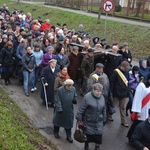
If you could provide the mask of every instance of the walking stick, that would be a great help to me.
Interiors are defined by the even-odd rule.
[[[44,77],[41,78],[41,79],[44,90],[45,99],[46,107],[47,111],[48,110],[48,106],[47,99],[46,89],[43,81],[44,79]]]

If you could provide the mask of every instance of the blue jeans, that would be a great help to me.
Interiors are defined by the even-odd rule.
[[[35,74],[33,70],[33,72],[29,72],[25,70],[23,70],[23,74],[24,82],[23,80],[24,92],[27,93],[28,93],[28,84],[30,81],[30,89],[34,88],[35,86]]]

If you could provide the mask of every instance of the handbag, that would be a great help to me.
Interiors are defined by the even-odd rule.
[[[82,143],[86,142],[87,140],[87,138],[84,132],[84,130],[78,128],[77,122],[76,124],[76,128],[74,134],[74,139],[79,142]]]

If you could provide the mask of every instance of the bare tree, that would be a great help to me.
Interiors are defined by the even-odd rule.
[[[97,24],[100,24],[100,20],[102,11],[102,5],[104,1],[105,0],[101,0],[100,3],[99,11],[98,15],[98,19]]]
[[[134,10],[135,2],[135,0],[133,0],[132,4],[131,9]]]
[[[135,17],[139,17],[140,11],[143,4],[143,0],[137,0],[137,4],[136,2],[137,6],[137,10],[135,16]]]

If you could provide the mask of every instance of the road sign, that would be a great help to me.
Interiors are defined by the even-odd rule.
[[[114,7],[112,1],[108,0],[106,0],[106,2],[105,0],[102,6],[102,7],[105,12],[109,12],[112,11],[113,7]]]

